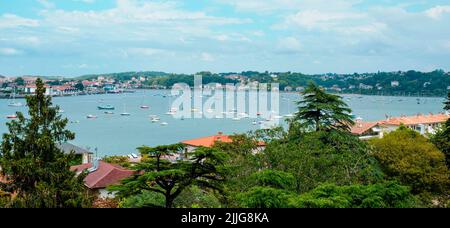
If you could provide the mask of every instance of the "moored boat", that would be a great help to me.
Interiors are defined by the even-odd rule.
[[[17,119],[18,118],[17,115],[13,114],[14,115],[7,115],[6,118],[9,119]]]
[[[95,119],[98,117],[94,115],[89,114],[91,115],[87,115],[87,119]]]
[[[102,105],[97,107],[99,108],[97,109],[102,110],[115,110],[115,107],[111,105]]]

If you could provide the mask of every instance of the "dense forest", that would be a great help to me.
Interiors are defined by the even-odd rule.
[[[341,74],[335,74],[331,73],[318,75],[309,75],[300,73],[286,72],[266,72],[248,71],[237,73],[233,72],[227,73],[218,73],[203,72],[197,73],[203,76],[203,84],[214,82],[219,83],[232,83],[257,81],[261,83],[279,83],[281,89],[294,90],[299,87],[305,87],[311,81],[312,81],[328,90],[340,93],[352,93],[374,95],[418,96],[446,96],[450,83],[450,73],[440,70],[430,72],[408,71],[367,73]],[[149,86],[154,85],[169,87],[176,83],[186,83],[192,86],[194,82],[194,75],[182,74],[169,74],[161,72],[129,72],[122,73],[99,75],[89,75],[80,77],[76,79],[93,79],[101,76],[113,78],[119,81],[126,81],[134,78],[144,77],[148,79],[144,84]]]

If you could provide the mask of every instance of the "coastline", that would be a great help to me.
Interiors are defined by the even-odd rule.
[[[102,92],[88,93],[84,92],[76,94],[56,95],[51,96],[54,97],[64,97],[85,96],[99,95],[110,94],[126,94],[135,93],[136,91],[145,90],[154,90],[167,91],[171,91],[171,89],[163,89],[143,88],[135,88],[135,89],[119,92],[113,92],[115,93],[107,92]],[[332,94],[338,95],[341,96],[358,96],[381,97],[405,97],[422,98],[444,98],[447,96],[445,95],[439,96],[435,95],[429,96],[421,96],[413,95],[409,96],[403,95],[386,95],[376,94],[354,93],[340,93],[328,91]],[[293,91],[280,91],[281,94],[300,94],[303,92]],[[2,94],[0,92],[0,99],[11,99],[10,95]],[[28,94],[26,95],[20,94],[22,95],[16,95],[15,99],[21,99],[21,100],[25,99]]]

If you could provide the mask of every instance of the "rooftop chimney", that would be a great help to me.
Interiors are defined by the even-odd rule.
[[[99,158],[95,158],[93,162],[93,166],[89,169],[88,170],[89,174],[90,173],[94,172],[98,170],[99,166],[100,159]]]

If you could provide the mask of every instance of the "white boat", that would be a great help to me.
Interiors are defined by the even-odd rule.
[[[216,117],[215,115],[215,119],[221,119],[225,118],[221,115],[217,115]]]
[[[107,111],[105,112],[104,113],[104,114],[111,115],[115,114],[113,113],[115,112]]]
[[[176,113],[177,112],[170,111],[165,114],[167,115],[175,115]]]
[[[169,124],[166,122],[162,122],[161,125],[163,126],[167,126]]]
[[[242,118],[236,117],[232,119],[235,121],[240,121],[241,119]]]
[[[13,107],[22,107],[23,105],[23,104],[19,102],[15,103],[17,102],[10,102],[8,105],[8,106]]]
[[[139,108],[144,109],[150,109],[150,107],[146,105],[143,105]]]
[[[87,118],[90,119],[95,119],[98,117],[94,115],[87,115]]]
[[[126,104],[124,104],[124,112],[119,115],[124,116],[131,116],[131,113],[128,113],[126,110]]]
[[[23,105],[22,103],[18,102],[16,102],[16,88],[14,88],[13,97],[11,102],[9,102],[8,106],[13,107],[22,107]]]

